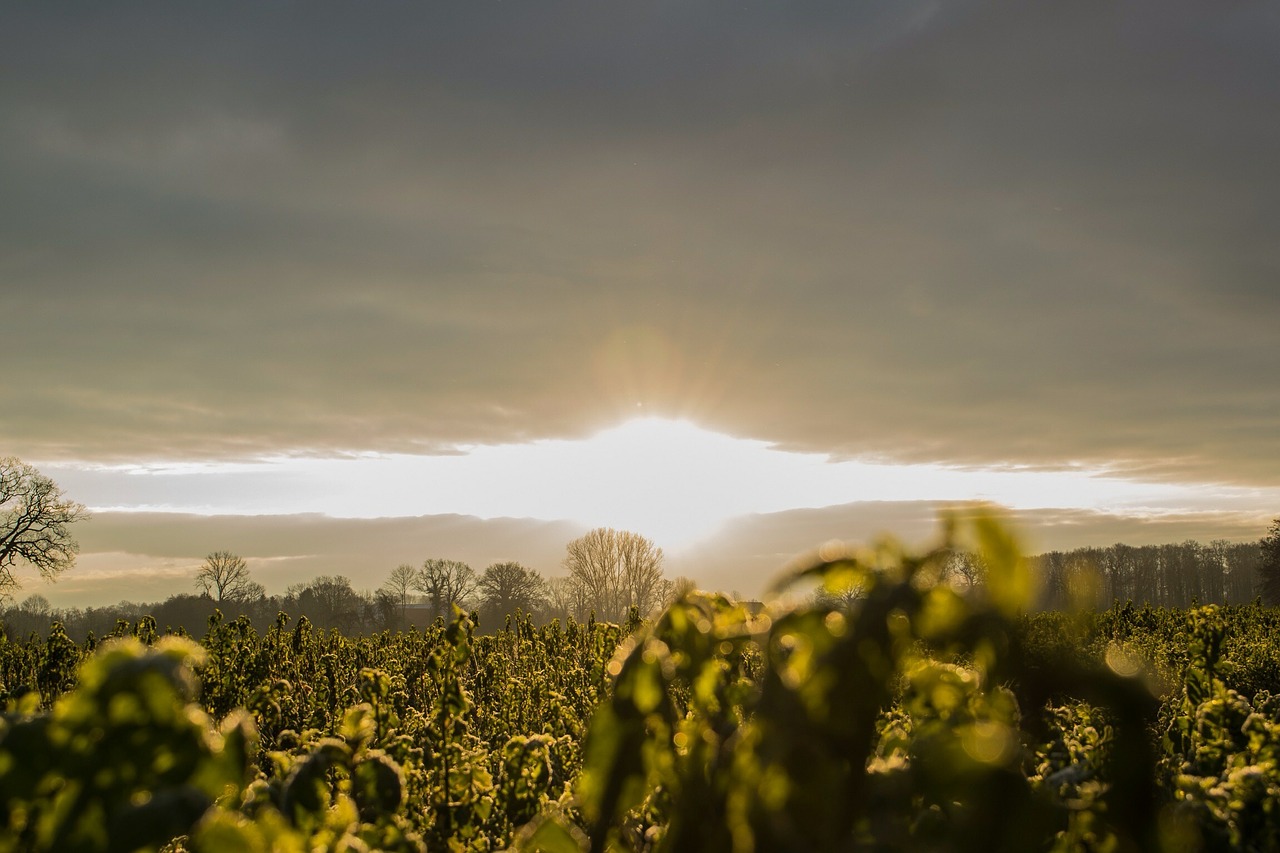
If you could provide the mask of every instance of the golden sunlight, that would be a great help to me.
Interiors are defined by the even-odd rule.
[[[58,472],[94,509],[140,509],[235,515],[312,513],[351,518],[399,517],[448,514],[571,521],[636,531],[673,550],[712,534],[724,521],[744,515],[872,501],[991,501],[1014,509],[1067,508],[1100,510],[1128,515],[1153,515],[1188,506],[1194,500],[1233,500],[1230,490],[1203,485],[1152,484],[1119,479],[1094,471],[954,468],[939,465],[874,463],[780,450],[763,441],[730,437],[681,420],[641,417],[580,440],[547,439],[523,444],[461,446],[456,454],[441,456],[369,454],[339,458],[280,457],[254,463],[150,466]]]

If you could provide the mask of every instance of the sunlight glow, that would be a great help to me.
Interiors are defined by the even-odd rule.
[[[1140,483],[1080,470],[963,469],[938,465],[833,461],[825,455],[781,451],[762,441],[735,438],[680,421],[642,417],[583,440],[543,440],[526,444],[464,446],[450,456],[367,454],[336,458],[278,457],[254,463],[139,466],[109,469],[68,469],[54,473],[87,502],[99,508],[178,511],[214,514],[282,514],[307,512],[355,518],[448,514],[569,520],[633,530],[670,549],[690,544],[736,516],[868,501],[991,501],[1015,509],[1055,508],[1094,509],[1131,515],[1156,514],[1211,499],[1204,486]],[[1220,488],[1217,497],[1230,501],[1234,491]]]

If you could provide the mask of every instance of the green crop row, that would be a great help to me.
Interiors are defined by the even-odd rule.
[[[493,636],[477,636],[465,614],[423,631],[347,637],[282,618],[261,636],[245,621],[213,620],[203,640],[158,636],[148,620],[79,645],[55,629],[44,644],[0,643],[0,849],[33,850],[628,850],[1280,850],[1280,678],[1275,611],[1256,606],[1160,610],[1118,607],[1103,613],[1023,615],[1032,577],[1008,531],[992,519],[947,526],[939,547],[915,554],[888,540],[870,549],[826,549],[823,560],[782,580],[784,587],[818,583],[832,595],[803,597],[805,605],[755,612],[722,596],[693,592],[648,624],[556,623],[540,628],[519,617]],[[984,587],[960,590],[945,582],[948,556],[961,547],[980,553],[988,575]]]

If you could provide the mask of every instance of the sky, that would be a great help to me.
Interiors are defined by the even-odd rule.
[[[36,464],[96,514],[78,527],[81,561],[55,585],[27,584],[59,605],[156,598],[185,589],[206,552],[240,551],[271,592],[323,569],[375,588],[395,564],[433,558],[518,559],[554,575],[566,540],[596,523],[635,529],[667,548],[673,571],[750,592],[825,524],[830,538],[909,529],[941,503],[986,498],[1010,507],[1035,547],[1261,536],[1280,505],[1280,329],[1280,52],[1280,6],[1198,0],[535,3],[9,3],[0,14],[0,452]],[[774,539],[740,534],[750,520]]]

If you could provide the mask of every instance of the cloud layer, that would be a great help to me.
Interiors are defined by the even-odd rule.
[[[1280,13],[1270,4],[878,1],[869,3],[707,4],[238,4],[6,9],[0,33],[0,288],[3,292],[0,439],[5,451],[36,460],[242,459],[277,453],[442,452],[455,445],[583,435],[637,413],[687,417],[712,428],[805,450],[946,463],[1106,464],[1149,477],[1278,485],[1280,253],[1272,225],[1280,214]]]

